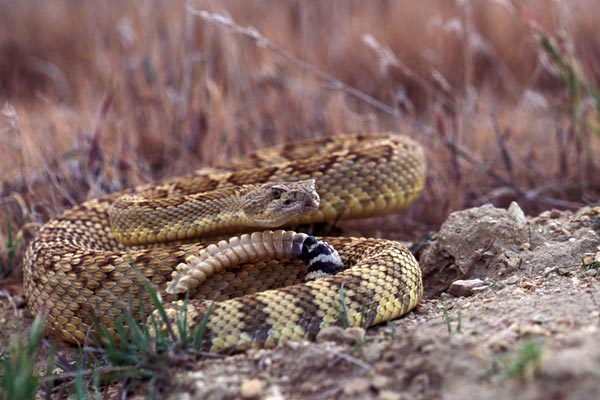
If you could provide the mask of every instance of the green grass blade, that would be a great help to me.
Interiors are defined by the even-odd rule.
[[[207,324],[214,307],[215,302],[212,301],[206,311],[202,318],[201,322],[199,324],[195,329],[194,335],[193,348],[196,350],[200,350],[201,348]]]
[[[30,333],[25,343],[19,338],[15,338],[11,343],[9,347],[9,354],[2,359],[2,369],[3,373],[1,381],[1,388],[0,395],[7,399],[33,399],[38,389],[39,383],[39,378],[36,374],[35,369],[35,355],[40,345],[44,330],[45,323],[47,315],[44,313],[38,315],[33,322]]]

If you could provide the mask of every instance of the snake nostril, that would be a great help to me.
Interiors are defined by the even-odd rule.
[[[317,204],[312,198],[308,197],[306,198],[305,199],[304,204],[305,208],[316,208],[317,206]]]

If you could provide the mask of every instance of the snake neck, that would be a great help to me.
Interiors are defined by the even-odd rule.
[[[127,245],[141,245],[216,236],[224,234],[242,232],[251,228],[252,224],[241,208],[241,201],[245,193],[251,189],[250,185],[245,185],[240,187],[220,189],[210,192],[184,196],[161,199],[148,199],[135,195],[126,195],[119,198],[108,210],[109,218],[113,233],[117,240]]]

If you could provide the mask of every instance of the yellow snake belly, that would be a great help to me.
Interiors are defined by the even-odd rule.
[[[211,300],[216,300],[211,309],[206,327],[206,347],[213,351],[271,346],[289,339],[312,338],[324,327],[341,323],[338,307],[342,290],[348,325],[369,326],[401,316],[415,306],[423,292],[419,266],[408,250],[397,242],[378,239],[331,237],[323,239],[337,250],[346,269],[334,275],[303,283],[307,268],[300,260],[262,260],[244,264],[213,274],[199,287],[189,292],[190,325],[199,324]],[[24,287],[28,305],[33,314],[48,312],[47,326],[54,334],[71,343],[82,344],[97,322],[115,334],[115,321],[132,305],[142,304],[146,312],[152,312],[152,302],[141,280],[146,278],[156,289],[165,303],[177,309],[182,297],[164,291],[176,267],[192,254],[200,254],[213,239],[208,237],[162,244],[128,246],[117,240],[109,222],[109,209],[124,193],[118,193],[83,203],[62,213],[43,226],[28,247],[24,261]],[[320,200],[319,209],[309,215],[294,219],[286,224],[291,226],[342,219],[366,217],[396,212],[410,205],[421,193],[425,180],[425,159],[422,148],[410,139],[390,133],[342,136],[274,147],[237,160],[225,167],[200,170],[188,176],[173,178],[157,184],[141,186],[127,192],[153,199],[181,198],[198,194],[232,190],[244,185],[314,179]]]

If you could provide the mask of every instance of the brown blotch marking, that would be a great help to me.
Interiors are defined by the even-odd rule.
[[[266,167],[264,168],[254,169],[243,171],[233,174],[227,179],[227,183],[231,185],[240,185],[252,183],[264,183],[270,181],[272,176],[274,176],[279,169],[278,167]]]
[[[339,157],[336,155],[332,155],[334,156],[327,157],[323,160],[317,168],[317,170],[323,173],[323,174],[327,174],[333,169],[335,165],[339,163]]]
[[[266,322],[271,315],[264,311],[268,305],[268,304],[255,297],[249,298],[241,298],[237,299],[243,303],[241,310],[243,313],[243,322],[245,327],[250,327],[254,330],[251,331],[247,328],[245,330],[253,339],[257,343],[264,344],[268,338],[268,332],[271,327],[271,325]],[[260,328],[256,325],[260,324]]]
[[[352,275],[347,273],[343,277],[345,298],[349,308],[357,311],[360,317],[364,317],[361,326],[364,327],[371,325],[377,313],[377,305],[378,303],[373,300],[378,290],[372,290],[367,287],[366,284],[368,280],[361,276]],[[350,295],[348,291],[355,291],[354,295]],[[340,288],[342,278],[340,276]],[[366,315],[361,315],[362,312]]]
[[[288,291],[295,295],[295,300],[293,305],[302,309],[303,313],[300,317],[300,321],[297,321],[297,324],[302,326],[306,329],[307,338],[313,340],[320,330],[319,326],[323,319],[316,314],[320,309],[319,305],[316,304],[314,296],[311,292],[310,287],[298,285],[292,289],[291,287]]]

